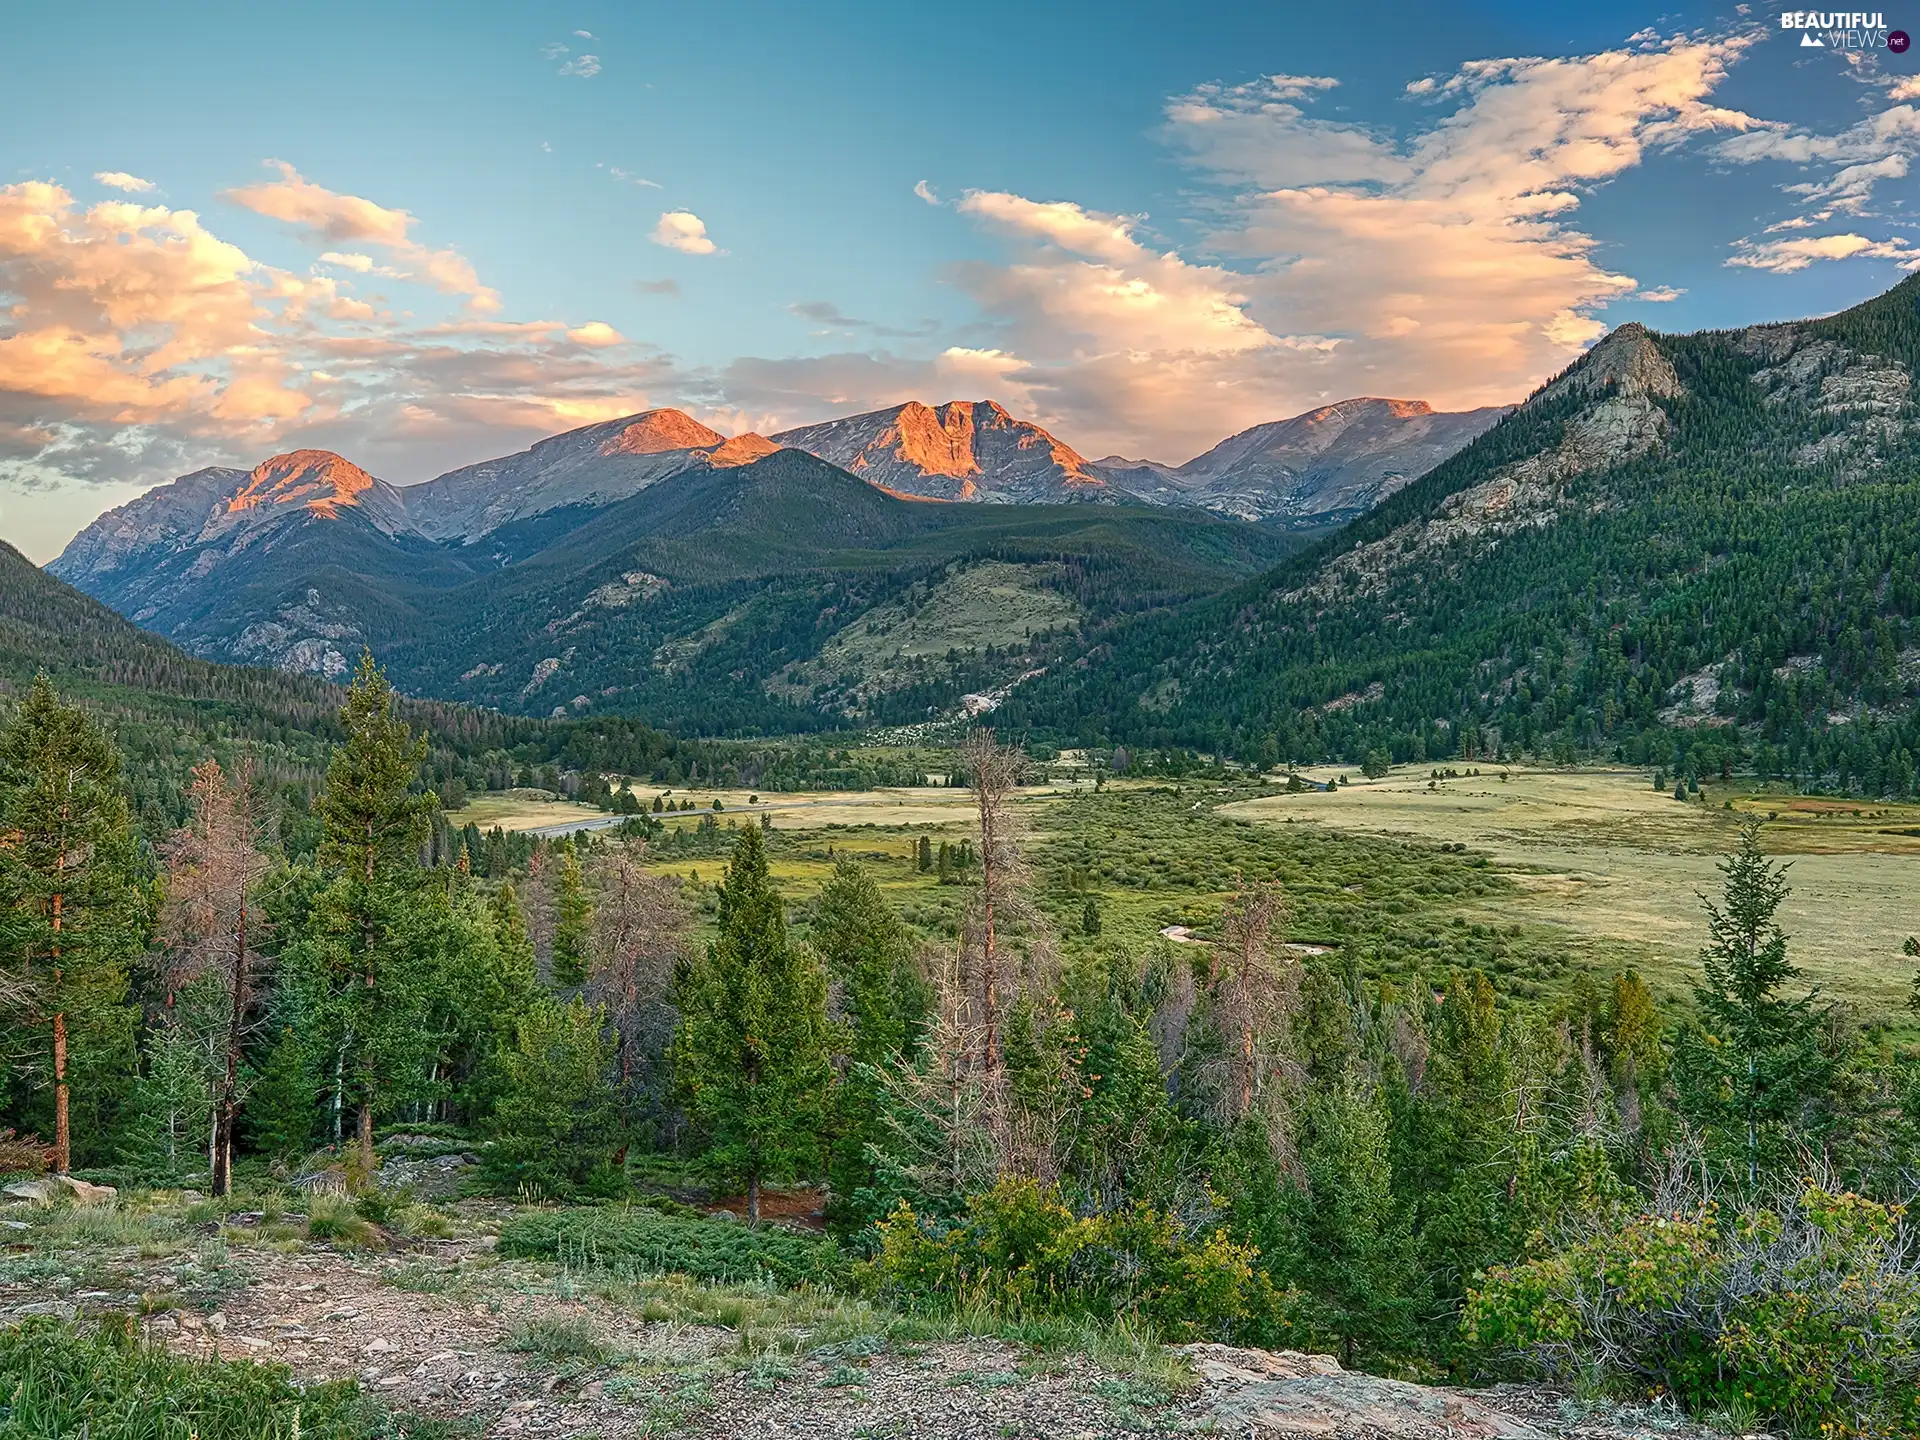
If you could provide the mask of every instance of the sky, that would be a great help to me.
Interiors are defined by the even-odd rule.
[[[812,3],[338,3],[310,6],[64,2],[9,10],[0,62],[0,537],[43,562],[97,514],[174,475],[315,445],[404,485],[579,425],[671,404],[728,433],[779,428],[914,400],[993,399],[1084,453],[1184,461],[1234,431],[1355,395],[1385,395],[1459,408],[1516,401],[1620,322],[1678,332],[1827,313],[1880,292],[1920,265],[1912,160],[1920,153],[1920,51],[1804,44],[1779,7],[1439,1],[1350,5],[977,0],[964,8],[835,0]],[[1920,0],[1899,0],[1884,22],[1920,34]]]

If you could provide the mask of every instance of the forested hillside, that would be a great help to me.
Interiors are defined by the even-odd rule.
[[[1504,753],[1613,754],[1703,772],[1734,766],[1876,793],[1913,793],[1920,736],[1913,703],[1920,683],[1920,442],[1912,380],[1920,355],[1920,277],[1829,320],[1684,336],[1656,336],[1625,326],[1494,429],[1363,519],[1266,576],[1212,599],[1123,628],[1079,664],[1022,690],[1008,713],[1060,736],[1200,746],[1259,760],[1480,757]]]

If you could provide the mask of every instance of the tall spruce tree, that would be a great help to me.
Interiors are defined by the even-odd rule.
[[[873,1171],[867,1148],[882,1137],[882,1071],[912,1052],[924,1023],[927,995],[913,964],[910,938],[873,879],[853,860],[842,857],[820,896],[810,936],[837,988],[842,1022],[837,1040],[844,1061],[832,1128],[833,1149],[829,1177],[836,1224],[850,1218],[849,1201],[872,1183]]]
[[[750,1223],[758,1224],[762,1183],[769,1175],[797,1173],[818,1162],[832,1079],[824,973],[810,948],[795,944],[788,936],[781,897],[771,882],[760,831],[749,826],[739,833],[718,898],[718,934],[705,955],[686,963],[677,978],[676,996],[681,1019],[670,1053],[677,1086],[690,1118],[707,1138],[706,1162],[717,1179],[745,1186]]]
[[[1709,944],[1701,951],[1702,977],[1694,986],[1699,1023],[1683,1033],[1675,1050],[1675,1078],[1682,1110],[1705,1132],[1711,1153],[1729,1171],[1756,1185],[1764,1168],[1790,1161],[1796,1140],[1810,1138],[1819,1126],[1819,1111],[1829,1089],[1834,1067],[1822,1044],[1824,1013],[1815,991],[1792,997],[1780,992],[1801,973],[1788,958],[1787,939],[1775,916],[1789,893],[1785,865],[1771,862],[1760,847],[1757,825],[1743,827],[1736,851],[1722,861],[1723,889],[1719,903],[1701,898],[1708,918]]]
[[[1316,1323],[1339,1347],[1343,1362],[1351,1366],[1359,1355],[1375,1360],[1407,1349],[1426,1289],[1408,1215],[1395,1199],[1386,1110],[1369,1082],[1351,1075],[1322,1088],[1308,1100],[1300,1163],[1307,1183],[1300,1279],[1311,1298]]]
[[[427,837],[437,801],[431,793],[417,793],[414,787],[428,748],[393,711],[393,692],[369,653],[363,653],[340,717],[347,739],[333,753],[319,807],[323,826],[320,859],[339,878],[322,905],[331,995],[339,1029],[341,1083],[352,1086],[361,1169],[370,1174],[373,1164],[373,1126],[382,1085],[396,1067],[394,1052],[418,1043],[418,1032],[410,1027],[402,987],[383,984],[404,963],[402,930],[418,876],[420,846]]]
[[[127,1003],[129,959],[140,950],[145,929],[119,754],[104,730],[88,714],[62,701],[47,676],[38,675],[10,724],[0,734],[0,940],[17,1008],[45,1047],[31,1064],[52,1092],[52,1166],[62,1174],[71,1167],[74,1151],[72,1090],[76,1069],[91,1069],[115,1051],[130,1063],[133,1012]]]
[[[565,989],[583,986],[589,978],[592,962],[592,911],[576,849],[569,839],[559,845],[559,861],[554,884],[554,922],[551,971],[554,984]]]

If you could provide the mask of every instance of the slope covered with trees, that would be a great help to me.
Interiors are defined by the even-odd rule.
[[[1912,379],[1920,360],[1920,278],[1824,321],[1685,336],[1657,336],[1626,326],[1488,433],[1357,523],[1253,583],[1120,629],[1079,665],[1022,690],[1008,714],[1062,736],[1198,746],[1267,762],[1388,754],[1397,760],[1609,754],[1698,773],[1749,764],[1762,775],[1905,796],[1920,782],[1920,570],[1911,538],[1920,527],[1920,426]]]

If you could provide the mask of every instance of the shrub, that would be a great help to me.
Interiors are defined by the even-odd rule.
[[[1809,1186],[1772,1204],[1725,1214],[1709,1202],[1674,1215],[1645,1216],[1578,1241],[1541,1260],[1493,1271],[1469,1296],[1465,1316],[1466,1336],[1493,1356],[1519,1354],[1563,1375],[1592,1369],[1663,1389],[1693,1409],[1770,1415],[1798,1432],[1858,1438],[1920,1434],[1920,1249],[1904,1225],[1904,1209]]]
[[[25,1173],[37,1175],[47,1171],[51,1161],[51,1148],[34,1136],[18,1136],[12,1128],[0,1128],[0,1174]]]
[[[306,1231],[310,1239],[331,1241],[343,1246],[365,1249],[380,1244],[380,1235],[376,1226],[360,1213],[347,1197],[327,1194],[315,1194],[310,1202]]]
[[[784,1287],[830,1282],[845,1275],[845,1257],[834,1243],[781,1229],[751,1229],[727,1222],[678,1218],[624,1208],[539,1213],[516,1220],[503,1227],[497,1248],[501,1255],[555,1260],[570,1266],[656,1274],[681,1273],[698,1280],[722,1282],[769,1280]]]
[[[964,1218],[949,1227],[923,1221],[904,1205],[882,1225],[882,1246],[870,1272],[882,1288],[905,1300],[953,1306],[978,1303],[1011,1315],[1133,1316],[1147,1321],[1168,1338],[1268,1337],[1285,1328],[1285,1299],[1257,1267],[1258,1250],[1233,1241],[1219,1228],[1190,1234],[1174,1217],[1142,1204],[1087,1217],[1076,1216],[1054,1188],[1008,1177],[969,1201]]]
[[[397,1421],[360,1394],[351,1381],[298,1386],[285,1367],[241,1361],[191,1361],[139,1344],[125,1322],[88,1334],[50,1320],[34,1319],[0,1332],[0,1433],[32,1440],[84,1435],[93,1440],[304,1440],[375,1440],[379,1437],[426,1437],[447,1432],[431,1422]]]

